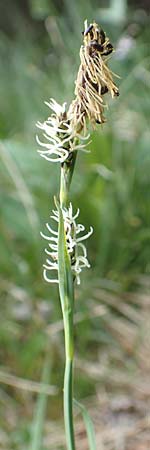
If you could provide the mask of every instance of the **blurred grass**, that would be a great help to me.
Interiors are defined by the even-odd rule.
[[[51,383],[59,387],[60,393],[50,399],[47,415],[55,429],[55,420],[62,419],[61,393],[63,376],[63,339],[60,321],[61,317],[57,289],[46,285],[42,278],[42,264],[44,260],[44,244],[38,233],[43,230],[53,205],[53,196],[58,190],[59,169],[48,164],[36,154],[35,123],[48,115],[44,101],[52,96],[59,102],[69,102],[73,99],[74,82],[79,62],[79,49],[82,39],[81,32],[86,13],[88,20],[100,18],[99,4],[80,2],[75,3],[66,1],[61,5],[57,2],[44,2],[43,11],[37,10],[35,1],[30,3],[32,17],[21,15],[17,2],[11,10],[14,20],[11,31],[7,32],[9,21],[0,29],[0,99],[0,183],[1,191],[0,206],[1,210],[0,233],[1,276],[0,291],[1,313],[0,342],[1,370],[5,373],[39,382],[45,357],[49,350],[51,363]],[[77,326],[75,332],[77,354],[76,397],[80,399],[96,393],[99,388],[109,392],[124,391],[126,383],[128,391],[138,373],[143,370],[143,377],[147,377],[146,359],[147,355],[146,347],[147,331],[144,327],[144,321],[149,307],[146,301],[150,270],[150,179],[149,126],[150,104],[150,59],[148,35],[149,23],[145,15],[144,23],[136,21],[137,31],[135,36],[131,27],[119,25],[115,28],[110,24],[103,25],[119,49],[123,38],[127,36],[131,47],[126,53],[124,40],[121,58],[118,51],[111,59],[112,70],[120,75],[120,98],[115,101],[108,100],[107,124],[92,134],[91,154],[79,154],[71,192],[73,203],[80,208],[81,219],[88,229],[92,223],[94,233],[87,245],[92,269],[83,275],[80,291],[76,295]],[[5,384],[2,380],[1,395],[2,416],[0,437],[4,450],[26,448],[30,441],[29,424],[32,420],[36,394]],[[80,376],[78,370],[83,364],[85,368],[85,375],[81,369]],[[45,443],[41,450],[51,444]]]

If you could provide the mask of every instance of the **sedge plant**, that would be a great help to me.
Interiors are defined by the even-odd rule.
[[[64,416],[67,450],[76,450],[73,420],[73,369],[74,347],[74,283],[80,284],[80,278],[82,270],[90,267],[84,242],[93,232],[92,226],[84,235],[85,227],[78,222],[80,210],[74,211],[69,195],[71,183],[78,151],[87,151],[91,129],[95,128],[96,124],[101,124],[105,122],[104,110],[107,106],[104,100],[104,95],[109,92],[113,98],[119,95],[118,89],[113,80],[113,75],[107,65],[109,56],[113,52],[113,47],[104,31],[94,22],[89,25],[84,21],[83,44],[80,50],[80,65],[75,84],[75,98],[67,109],[67,103],[60,105],[53,99],[45,103],[53,112],[44,123],[38,122],[37,126],[43,132],[44,142],[37,135],[37,141],[41,147],[39,151],[40,155],[49,162],[55,162],[60,165],[60,187],[59,198],[54,197],[55,208],[52,212],[51,217],[52,224],[46,223],[47,233],[40,233],[47,242],[46,252],[46,261],[43,266],[44,279],[49,283],[58,283],[64,327],[65,347],[65,362],[64,385]],[[95,450],[94,434],[91,428],[87,432],[90,450]],[[82,411],[87,427],[91,422],[81,405],[75,402]]]

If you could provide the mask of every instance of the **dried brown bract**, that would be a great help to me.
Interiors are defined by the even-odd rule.
[[[111,96],[114,97],[119,95],[119,91],[113,80],[113,75],[107,65],[108,56],[112,53],[113,47],[104,31],[94,22],[88,26],[87,21],[85,21],[85,30],[83,33],[83,44],[80,50],[80,56],[81,62],[75,84],[75,93],[76,97],[70,106],[69,113],[72,116],[73,128],[79,130],[84,129],[86,132],[86,119],[88,118],[92,125],[96,123],[104,123],[106,120],[104,116],[104,108],[107,106],[104,102],[103,97],[105,93],[110,92]]]

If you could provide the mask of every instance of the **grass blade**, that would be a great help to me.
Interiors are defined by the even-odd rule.
[[[33,422],[31,429],[32,429],[31,443],[29,447],[29,450],[41,450],[42,446],[43,425],[44,425],[45,416],[47,401],[47,395],[44,391],[39,394],[35,408],[35,412]],[[50,366],[50,360],[49,355],[46,355],[46,358],[45,363],[43,369],[42,377],[42,381],[43,385],[48,384],[49,380]]]
[[[85,425],[87,435],[88,439],[89,446],[89,450],[96,450],[96,446],[95,433],[93,424],[91,419],[86,409],[81,403],[74,399],[74,405],[77,406],[81,413],[82,414]]]

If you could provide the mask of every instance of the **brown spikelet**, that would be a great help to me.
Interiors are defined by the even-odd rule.
[[[110,92],[112,97],[119,95],[119,91],[113,80],[112,73],[108,67],[107,64],[108,55],[112,53],[113,47],[103,30],[94,22],[88,26],[85,20],[85,30],[83,33],[83,44],[80,50],[80,58],[81,62],[75,84],[75,99],[70,106],[69,113],[72,118],[73,127],[79,130],[84,129],[86,132],[86,119],[88,119],[93,126],[95,123],[104,123],[106,120],[104,116],[104,109],[107,106],[104,102],[103,97],[105,93]]]

